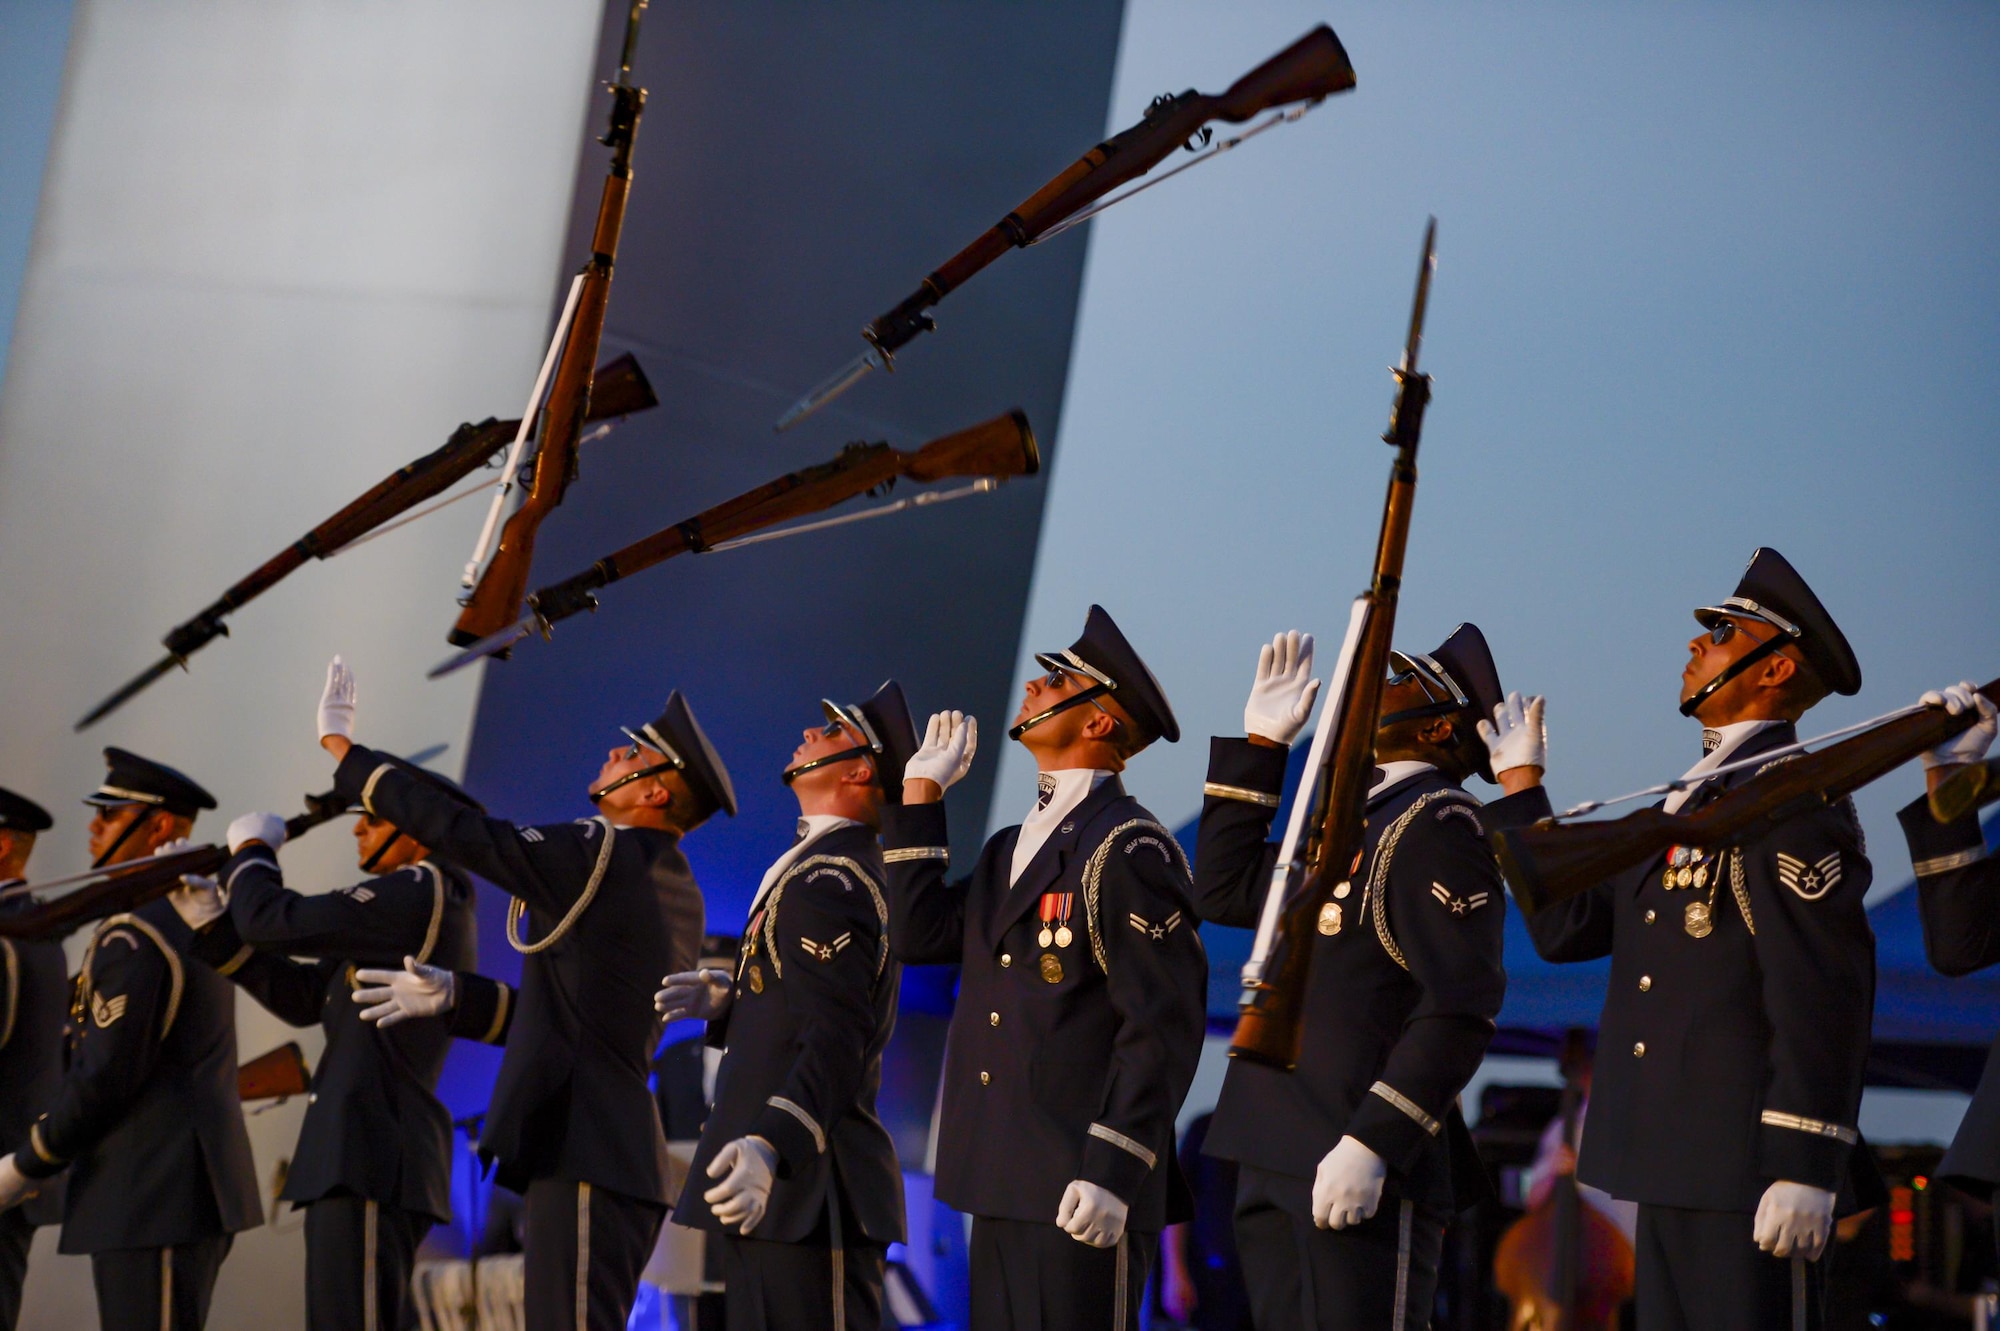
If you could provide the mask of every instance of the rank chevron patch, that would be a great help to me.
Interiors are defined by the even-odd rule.
[[[1175,911],[1163,921],[1156,924],[1135,913],[1128,913],[1128,922],[1133,928],[1153,941],[1157,942],[1162,941],[1182,923],[1182,912]]]
[[[1836,850],[1813,864],[1781,852],[1776,855],[1776,865],[1779,882],[1805,900],[1817,900],[1838,885],[1842,879],[1841,854]]]
[[[1463,897],[1454,895],[1440,883],[1434,882],[1430,893],[1454,915],[1464,915],[1476,910],[1488,903],[1491,894],[1485,891],[1477,892]]]
[[[800,940],[801,946],[808,956],[822,962],[831,962],[836,955],[852,943],[851,931],[843,933],[828,943],[822,944],[801,935]]]
[[[91,1015],[98,1028],[109,1028],[125,1014],[129,1000],[129,995],[117,995],[108,999],[94,992],[91,996]]]

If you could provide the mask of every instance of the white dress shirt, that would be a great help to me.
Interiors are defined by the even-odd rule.
[[[1022,823],[1013,854],[1009,884],[1015,883],[1060,824],[1086,797],[1115,773],[1097,769],[1066,769],[1039,773],[1037,803]]]

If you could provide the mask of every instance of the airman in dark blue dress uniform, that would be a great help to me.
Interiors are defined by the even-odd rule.
[[[782,777],[800,803],[799,836],[766,873],[750,908],[734,971],[694,971],[668,976],[656,1002],[664,1018],[706,1017],[708,1044],[724,1049],[714,1102],[674,1216],[679,1224],[707,1230],[718,1247],[731,1331],[876,1331],[881,1325],[886,1246],[904,1239],[903,1182],[893,1143],[875,1111],[883,1053],[894,1027],[901,966],[891,955],[879,828],[883,806],[901,801],[903,767],[918,745],[901,688],[892,680],[859,704],[821,703],[826,723],[808,729]]]
[[[1898,812],[1914,866],[1926,952],[1934,968],[1947,975],[1960,976],[2000,963],[2000,860],[1989,853],[1975,808],[1944,824],[1933,818],[1927,798],[1920,798]],[[2000,1184],[2000,1057],[1990,1052],[1981,1081],[1938,1170],[1939,1177],[1988,1198]],[[1923,701],[1959,712],[1976,707],[1980,720],[1959,737],[1924,755],[1928,786],[1933,790],[1967,765],[1982,762],[2000,727],[1993,708],[1968,682],[1924,696]]]
[[[60,942],[0,938],[0,1145],[25,1140],[36,1115],[53,1098],[63,1074],[63,1028],[68,996],[65,959]],[[0,1331],[13,1331],[19,1312],[34,1228],[60,1218],[41,1209],[39,1197],[0,1213]],[[0,787],[0,894],[24,883],[28,861],[38,835],[54,826],[51,816],[36,802]],[[24,893],[0,897],[0,918],[32,908],[34,899]]]
[[[355,996],[378,1021],[451,1012],[452,1033],[507,1046],[478,1150],[498,1165],[498,1182],[526,1195],[526,1318],[536,1330],[624,1329],[657,1232],[672,1201],[666,1146],[647,1076],[662,1028],[651,1002],[659,976],[692,968],[703,938],[704,905],[679,842],[717,810],[736,810],[728,774],[678,691],[657,719],[626,733],[629,744],[611,749],[589,793],[598,815],[570,823],[523,826],[484,816],[350,740],[352,684],[343,667],[330,671],[328,700],[322,704],[322,742],[341,759],[335,788],[443,856],[513,895],[508,943],[524,956],[521,989],[412,960],[403,971],[363,970]]]
[[[61,1252],[90,1254],[101,1324],[108,1331],[200,1328],[205,1320],[215,1279],[235,1234],[262,1224],[262,1208],[238,1093],[233,991],[225,979],[186,958],[193,935],[167,900],[159,900],[100,922],[82,960],[70,1013],[74,1041],[67,1070],[12,1157],[12,1168],[33,1181],[69,1169]],[[140,858],[187,834],[198,812],[216,807],[207,790],[171,768],[114,748],[105,751],[109,774],[87,802],[100,810],[91,826],[91,850],[99,867]],[[0,1206],[19,1199],[10,1183],[0,1181]]]
[[[935,1183],[936,1198],[973,1217],[970,1259],[974,1331],[1132,1328],[1161,1228],[1191,1211],[1174,1153],[1174,1123],[1199,1058],[1205,1028],[1206,970],[1183,852],[1169,832],[1124,790],[1116,774],[1154,739],[1178,740],[1179,727],[1158,683],[1103,609],[1092,606],[1082,638],[1066,650],[1036,657],[1047,673],[1030,681],[1013,730],[1039,766],[1037,803],[1023,824],[990,838],[969,877],[948,883],[948,836],[941,794],[968,769],[977,737],[974,722],[955,713],[932,716],[922,748],[906,767],[904,803],[882,810],[892,950],[906,964],[961,964],[960,986],[945,1055]]]
[[[1458,1107],[1458,1095],[1483,1058],[1506,990],[1502,953],[1505,890],[1484,833],[1547,815],[1540,700],[1506,699],[1482,633],[1465,623],[1432,653],[1392,654],[1361,856],[1318,920],[1298,1064],[1291,1073],[1245,1060],[1231,1061],[1204,1149],[1241,1165],[1235,1227],[1256,1324],[1261,1330],[1427,1327],[1447,1220],[1486,1194],[1484,1175]],[[1311,638],[1290,632],[1263,648],[1245,719],[1247,739],[1213,738],[1195,871],[1196,904],[1208,921],[1252,928],[1262,910],[1279,847],[1265,838],[1279,801],[1290,748],[1313,706]],[[1474,773],[1506,787],[1509,797],[1484,806],[1461,785]],[[1481,721],[1495,737],[1492,754],[1480,737]]]
[[[451,1124],[449,1112],[435,1093],[451,1038],[442,1022],[416,1022],[380,1030],[363,1021],[352,997],[357,966],[399,966],[405,956],[454,969],[471,969],[478,959],[473,887],[466,874],[384,819],[363,812],[355,825],[359,866],[372,876],[338,891],[305,896],[286,887],[275,853],[285,838],[284,820],[271,813],[248,814],[229,825],[230,857],[215,883],[192,883],[174,894],[175,905],[195,933],[191,951],[293,1027],[323,1026],[326,1040],[281,1198],[305,1210],[307,1324],[311,1331],[366,1331],[403,1326],[410,1317],[410,1279],[417,1247],[433,1224],[450,1221]],[[414,765],[387,757],[399,770],[480,814],[478,803],[449,780]]]
[[[1819,1260],[1848,1187],[1874,995],[1874,940],[1862,901],[1873,876],[1851,800],[1842,799],[1767,825],[1733,845],[1681,847],[1527,919],[1536,949],[1551,962],[1612,956],[1590,1112],[1577,1166],[1579,1180],[1639,1205],[1636,1297],[1640,1326],[1667,1331],[1823,1324],[1824,1266]],[[1696,808],[1770,764],[1753,760],[1795,742],[1794,722],[1829,692],[1857,693],[1862,672],[1843,634],[1804,580],[1775,550],[1757,550],[1731,598],[1694,612],[1704,631],[1691,640],[1682,682],[1682,713],[1703,723],[1705,756],[1665,805],[1669,813]],[[1748,764],[1709,781],[1700,777],[1727,762]]]

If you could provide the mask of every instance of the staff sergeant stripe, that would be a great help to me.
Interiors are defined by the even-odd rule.
[[[1244,802],[1275,809],[1280,803],[1281,795],[1263,792],[1248,788],[1214,782],[1205,782],[1203,789],[1205,795]]]
[[[1934,876],[1970,866],[1985,858],[1986,850],[1983,846],[1915,862],[1912,866],[1917,877]]]
[[[1108,1142],[1140,1159],[1151,1169],[1157,1165],[1157,1155],[1134,1139],[1102,1124],[1093,1122],[1087,1130],[1088,1135]]]
[[[1802,1116],[1771,1110],[1764,1110],[1759,1119],[1763,1125],[1800,1131],[1811,1135],[1835,1139],[1849,1145],[1856,1144],[1860,1138],[1856,1129]]]
[[[948,847],[935,846],[933,847],[910,847],[885,850],[883,854],[884,864],[891,864],[930,859],[936,859],[949,863],[950,853]]]
[[[1430,1115],[1419,1105],[1384,1082],[1378,1080],[1369,1088],[1371,1093],[1379,1096],[1404,1113],[1425,1130],[1428,1135],[1435,1137],[1439,1135],[1442,1126],[1439,1120]]]

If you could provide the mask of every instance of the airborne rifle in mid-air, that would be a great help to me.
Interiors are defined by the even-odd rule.
[[[1156,98],[1140,122],[1097,145],[924,279],[915,292],[862,329],[868,349],[789,408],[775,427],[783,431],[817,411],[875,369],[892,370],[895,353],[920,334],[936,328],[928,309],[1012,248],[1035,245],[1174,173],[1168,172],[1114,200],[1105,198],[1115,189],[1146,174],[1178,148],[1198,149],[1210,140],[1209,122],[1243,123],[1269,110],[1279,113],[1250,131],[1216,143],[1187,165],[1209,160],[1268,128],[1292,120],[1329,96],[1355,88],[1356,75],[1339,38],[1323,23],[1216,95],[1190,90]]]

